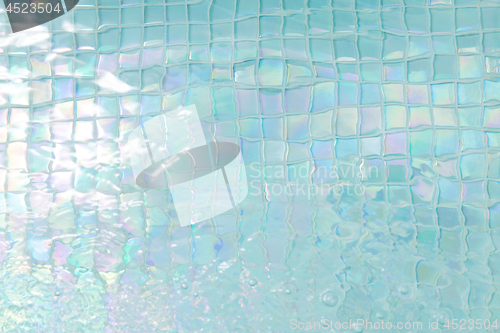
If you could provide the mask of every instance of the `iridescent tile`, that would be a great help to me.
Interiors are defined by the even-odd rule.
[[[483,102],[496,102],[500,101],[500,97],[498,93],[498,92],[500,88],[500,81],[492,80],[484,80],[484,86],[483,90],[484,98]]]
[[[382,129],[381,111],[381,107],[365,107],[360,109],[361,121],[360,130],[360,134],[364,135],[368,135],[380,133]]]
[[[73,172],[71,171],[66,171],[62,172],[57,172],[51,173],[50,177],[49,178],[49,184],[50,182],[52,188],[58,191],[65,191],[69,190],[72,186],[73,181],[72,180]]]
[[[406,186],[393,185],[389,185],[391,186],[388,186],[388,199],[391,204],[397,206],[405,206],[409,204],[411,202],[409,190]]]
[[[140,50],[135,50],[137,51],[125,52],[121,52],[119,56],[119,60],[118,60],[120,68],[137,68],[139,65],[140,54]]]
[[[284,70],[284,66],[283,61],[279,60],[269,59],[261,59],[259,63],[259,69],[258,71],[259,81],[261,85],[282,85],[283,79]]]
[[[435,184],[432,182],[433,181],[423,177],[419,177],[415,184],[410,186],[411,191],[412,195],[412,200],[415,204],[417,203],[430,205],[434,202],[435,192]]]
[[[381,61],[381,48],[382,46],[381,37],[374,34],[367,36],[359,36],[357,43],[358,51],[360,60],[370,60]]]
[[[91,98],[82,100],[76,102],[76,116],[79,118],[91,117],[95,117],[98,108],[95,102],[94,98]]]
[[[429,16],[426,8],[411,7],[407,7],[404,14],[407,31],[411,33],[428,33],[430,25]]]
[[[426,85],[414,85],[408,84],[407,87],[407,97],[408,103],[413,104],[428,104],[429,102],[428,89]]]
[[[117,137],[118,121],[115,119],[98,119],[97,121],[96,119],[97,135],[97,139],[114,139]]]
[[[259,54],[263,57],[282,57],[283,55],[283,50],[281,42],[281,40],[277,39],[267,39],[269,40],[265,40],[259,41]]]
[[[484,110],[483,122],[483,126],[489,128],[500,128],[500,107],[485,107]]]
[[[428,82],[431,78],[431,59],[416,59],[418,60],[409,61],[407,65],[407,77],[409,82]]]
[[[259,119],[255,118],[249,118],[245,119],[239,120],[238,125],[240,135],[244,137],[256,139],[258,138],[262,138],[263,136],[261,133]],[[275,130],[280,131],[279,127],[275,129]]]
[[[281,118],[263,118],[262,121],[262,125],[263,137],[265,138],[272,139],[283,140],[283,134],[284,130],[283,119]]]
[[[154,65],[158,65],[164,63],[164,55],[165,51],[163,47],[159,47],[157,48],[147,48],[143,49],[142,54],[142,60],[141,65],[143,66]]]
[[[308,23],[309,31],[310,35],[322,35],[327,33],[332,30],[332,16],[330,11],[314,11],[308,15]]]
[[[361,155],[364,156],[380,156],[382,147],[381,140],[381,139],[378,135],[377,137],[363,138],[361,140]]]
[[[165,28],[162,24],[158,26],[148,26],[144,27],[144,33],[142,43],[143,46],[147,47],[164,45],[165,41]]]
[[[54,83],[54,98],[55,100],[71,98],[73,97],[73,89],[74,83],[73,79],[56,79]]]
[[[333,136],[333,114],[335,113],[331,110],[326,112],[313,114],[310,118],[311,119],[310,124],[310,132],[312,137],[320,138],[329,137]]]
[[[283,31],[283,35],[288,37],[299,36],[304,36],[306,31],[305,19],[304,15],[298,14],[292,14],[294,15],[286,16],[284,18]]]
[[[486,227],[486,212],[484,208],[479,208],[472,205],[465,205],[462,207],[462,211],[465,218],[465,225],[469,227],[479,226],[480,227]]]
[[[312,78],[312,72],[307,62],[296,61],[292,60],[286,60],[287,73],[287,77],[286,84],[300,83],[309,78]]]
[[[409,36],[409,40],[408,57],[413,57],[425,55],[431,52],[431,41],[430,37],[413,36]]]
[[[392,155],[396,154],[396,155],[400,154],[405,155],[407,154],[407,133],[392,133],[390,134],[386,134],[384,139],[385,155]]]
[[[54,107],[50,110],[51,112],[51,120],[68,120],[73,119],[74,115],[74,110],[73,106],[74,104],[73,100],[68,102],[58,103],[54,105]]]
[[[33,97],[33,104],[43,103],[52,100],[52,82],[51,78],[46,80],[32,81]]]
[[[385,126],[386,130],[397,128],[405,128],[407,121],[407,114],[406,107],[401,105],[389,105],[385,106],[384,110],[385,122]]]
[[[461,198],[460,199],[461,187],[461,183],[458,181],[454,181],[443,178],[439,178],[437,183],[439,188],[437,204],[452,204],[458,202]]]
[[[339,99],[338,101],[338,105],[357,105],[358,103],[358,93],[359,89],[357,83],[339,82],[338,85],[338,95]]]
[[[373,182],[380,182],[385,181],[385,163],[382,159],[378,158],[372,158],[368,159],[363,159],[363,162],[360,168],[363,175],[363,180]]]
[[[189,50],[189,60],[199,62],[206,62],[210,60],[208,48],[206,45],[192,45]]]
[[[357,134],[358,124],[358,110],[355,108],[337,108],[337,114],[335,123],[336,129],[336,136],[353,136]]]
[[[397,63],[385,63],[384,66],[384,74],[385,80],[390,81],[404,81],[405,79],[404,75],[405,71],[405,64],[401,62]]]
[[[166,41],[170,44],[185,44],[187,41],[187,27],[183,24],[174,24],[167,26]],[[127,44],[122,43],[120,49],[128,48],[136,46],[142,46],[142,35],[141,30],[135,31],[135,28],[131,28],[129,36],[123,36],[123,28],[122,31],[122,38]],[[221,30],[219,26],[216,26],[214,30],[214,39],[218,39],[218,33],[225,31]],[[220,39],[225,39],[222,35]],[[231,28],[232,32],[232,27],[228,26]]]
[[[260,102],[261,110],[262,114],[269,115],[278,114],[283,112],[282,91],[273,89],[260,89]]]
[[[115,72],[118,68],[118,58],[117,53],[112,53],[110,54],[100,54],[97,69],[97,74],[100,75],[110,72],[111,73]]]
[[[334,66],[330,64],[324,63],[320,63],[316,62],[313,66],[314,66],[314,70],[316,77],[331,79],[336,77],[335,70]]]
[[[359,79],[358,69],[356,64],[342,63],[337,63],[337,69],[341,80],[354,81],[358,81]]]
[[[434,122],[435,126],[450,127],[457,127],[458,125],[456,116],[456,112],[454,108],[442,108],[434,107],[433,110],[433,114]]]
[[[258,52],[257,42],[251,41],[247,41],[249,42],[235,42],[234,50],[235,54],[234,56],[236,61],[237,60],[245,60],[252,59],[256,57]]]
[[[404,103],[404,89],[402,84],[383,84],[382,87],[384,102],[395,102]]]
[[[94,34],[92,33],[77,33],[75,34],[76,46],[76,50],[79,51],[89,50],[90,51],[94,51],[97,49],[96,44],[96,39]]]
[[[5,151],[8,162],[8,168],[13,169],[19,169],[27,171],[27,160],[26,156],[27,147],[27,143],[23,142],[12,142],[7,145],[6,153]]]
[[[281,19],[281,17],[275,16],[262,16],[260,17],[259,26],[259,37],[261,38],[271,36],[275,36],[280,35]]]
[[[177,63],[184,62],[187,58],[187,47],[184,45],[179,45],[177,46],[169,46],[166,50],[166,63],[170,64],[173,63]]]
[[[232,57],[232,45],[229,43],[212,43],[211,46],[210,50],[211,58],[213,62],[227,62],[231,61]]]
[[[442,83],[440,84],[431,84],[431,88],[432,102],[435,105],[446,105],[446,104],[450,105],[455,103],[455,98],[456,94],[455,85],[452,83]]]
[[[34,123],[32,126],[30,140],[33,142],[46,141],[50,141],[50,129],[47,125],[38,123]],[[0,140],[1,143],[3,141],[1,140]]]
[[[482,114],[480,107],[476,106],[472,106],[474,107],[462,107],[458,108],[458,117],[460,125],[460,126],[465,127],[481,127],[481,112]]]
[[[478,55],[472,55],[468,56],[459,56],[459,79],[468,78],[479,78],[483,76],[483,63],[482,56]]]
[[[19,105],[29,105],[30,99],[30,95],[29,91],[28,82],[23,82],[21,83],[15,83],[11,84],[11,87],[9,92],[8,97],[10,104]],[[6,103],[1,103],[4,104]]]
[[[333,141],[331,140],[313,140],[310,150],[313,158],[318,159],[333,158],[333,151],[332,149],[333,145]]]
[[[189,67],[189,84],[209,84],[210,80],[211,65],[207,64],[190,64]],[[146,77],[150,76],[152,74],[151,72],[147,73],[143,72],[143,80],[145,76]],[[150,83],[154,84],[155,81],[158,82],[158,80],[154,80]]]
[[[449,158],[451,159],[436,161],[434,168],[438,174],[442,177],[447,177],[451,179],[459,179],[459,175],[458,166],[459,163],[457,158]]]
[[[347,62],[356,61],[357,57],[357,53],[355,49],[355,43],[354,38],[349,36],[341,39],[334,39],[333,42],[335,54],[335,60],[340,62],[345,61]]]
[[[433,35],[432,38],[432,45],[434,52],[439,53],[449,54],[453,54],[455,53],[453,36],[449,35]]]
[[[483,203],[486,199],[486,193],[484,183],[484,181],[480,181],[476,182],[466,182],[462,183],[462,202],[467,203],[472,203],[479,204]]]
[[[31,73],[32,73],[33,77],[46,76],[50,76],[51,74],[51,69],[50,62],[44,61],[45,60],[45,56],[33,55],[30,57]]]
[[[409,116],[410,114],[409,123],[409,127],[411,128],[415,128],[419,126],[432,125],[431,118],[431,113],[429,107],[410,107],[409,110]]]
[[[77,121],[76,123],[74,137],[75,141],[85,141],[92,140],[94,137],[94,122],[92,121]]]
[[[102,29],[109,26],[118,26],[119,24],[119,20],[120,12],[118,8],[114,9],[101,9],[98,13],[99,22],[98,25],[98,30]]]
[[[288,142],[287,144],[288,148],[286,156],[286,161],[289,162],[297,162],[307,160],[311,158],[311,154],[309,149],[308,147],[308,143],[304,143]]]
[[[263,153],[265,162],[268,163],[279,162],[283,162],[285,158],[286,148],[286,143],[283,141],[277,141],[268,140],[264,141]]]
[[[436,55],[434,59],[434,73],[433,77],[435,80],[442,79],[452,79],[457,78],[457,60],[456,56],[452,55]]]
[[[73,34],[67,33],[60,33],[58,34],[54,34],[52,38],[52,52],[57,53],[62,53],[72,51],[74,48],[74,41]]]
[[[326,82],[324,83],[318,83],[313,86],[312,95],[312,103],[310,111],[315,112],[322,111],[328,109],[333,108],[335,103],[335,84],[332,82]]]
[[[96,54],[83,54],[79,55],[76,55],[75,60],[75,76],[80,77],[91,77],[95,76],[95,68],[97,56]]]
[[[464,31],[479,30],[479,14],[478,9],[473,7],[467,8],[456,8],[456,31],[459,32]]]
[[[457,154],[459,151],[460,143],[458,130],[436,130],[435,149],[435,155],[438,156],[450,154]]]
[[[403,9],[396,7],[389,7],[384,9],[380,12],[382,25],[382,29],[392,32],[401,33],[405,31],[403,20],[402,22],[403,13]]]
[[[483,29],[498,29],[500,28],[500,24],[497,19],[499,17],[500,13],[500,9],[497,7],[482,7],[481,10],[481,21]]]
[[[360,66],[360,71],[361,79],[365,81],[373,81],[378,82],[382,81],[382,64],[375,62],[371,63],[361,63]]]
[[[483,51],[485,54],[494,53],[500,51],[500,32],[491,32],[487,33],[483,33]]]
[[[486,147],[485,138],[486,140],[484,133],[480,131],[470,129],[472,130],[462,130],[462,151],[466,151],[469,149],[482,149]]]
[[[405,159],[398,159],[386,161],[386,166],[387,182],[403,182],[407,181],[409,176],[409,172],[408,161]]]
[[[349,159],[353,158],[358,155],[358,147],[357,149],[358,140],[356,139],[336,139],[335,146],[335,156],[339,159],[349,160]]]
[[[334,54],[331,40],[327,39],[311,39],[309,43],[311,58],[318,61],[331,61],[333,58],[333,54]]]
[[[250,115],[255,115],[259,114],[258,101],[258,91],[255,89],[236,89],[236,103],[238,111],[238,114],[242,117]],[[281,102],[279,105],[281,109]]]
[[[458,36],[456,37],[457,45],[457,50],[459,54],[468,53],[480,53],[481,51],[481,37],[478,33],[474,35],[470,35]]]
[[[229,82],[233,81],[232,78],[232,69],[230,65],[229,64],[223,65],[215,65],[215,63],[212,67],[212,73],[211,78],[212,82]]]
[[[482,97],[482,90],[481,92],[482,84],[481,80],[476,82],[464,83],[457,83],[457,91],[458,103],[459,105],[468,104],[480,104]]]
[[[450,33],[454,32],[454,12],[453,8],[433,8],[429,10],[431,17],[431,30],[434,32],[445,32]]]
[[[402,36],[392,35],[387,33],[384,37],[383,43],[383,47],[382,56],[384,61],[389,60],[393,60],[402,59],[404,56],[404,49],[401,45],[406,45],[406,39]]]
[[[347,11],[333,11],[334,16],[333,19],[334,24],[333,27],[333,32],[338,33],[354,32],[355,22],[355,17],[353,12]]]
[[[308,125],[309,116],[305,115],[298,115],[294,116],[286,116],[286,126],[287,140],[301,140],[306,139],[310,137]]]
[[[304,39],[299,39],[296,38],[292,39],[287,39],[283,40],[284,49],[283,49],[286,57],[289,58],[306,59],[308,58],[306,50],[307,50],[306,43]]]
[[[364,105],[371,104],[376,104],[380,103],[381,98],[380,89],[379,85],[375,83],[363,83],[361,84],[360,85],[360,104]]]
[[[255,73],[256,69],[256,62],[254,61],[246,61],[248,62],[239,63],[234,65],[234,73],[235,77],[234,78],[235,82],[243,84],[251,85],[255,85],[256,83]]]

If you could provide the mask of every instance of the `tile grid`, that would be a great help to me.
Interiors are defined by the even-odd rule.
[[[410,151],[410,141],[411,133],[418,132],[423,129],[430,128],[433,132],[431,143],[431,149],[434,150],[437,144],[437,131],[444,129],[436,125],[436,122],[434,110],[434,105],[432,101],[433,95],[431,91],[431,86],[428,82],[425,85],[429,102],[426,106],[430,109],[430,126],[422,126],[415,128],[410,128],[410,113],[408,109],[409,105],[415,106],[415,104],[411,104],[407,102],[404,102],[406,111],[407,125],[404,131],[405,131],[407,140],[406,151],[407,168],[411,168]],[[361,160],[362,143],[361,139],[368,136],[363,135],[360,132],[360,123],[362,120],[361,116],[358,112],[358,122],[356,125],[356,132],[355,137],[357,144],[356,151]],[[461,187],[470,181],[464,181],[462,172],[461,157],[469,154],[459,151],[451,156],[457,157],[459,162],[457,178],[461,181]],[[358,46],[359,34],[355,32],[355,44],[356,58],[355,65],[360,76],[361,74],[361,63],[363,63],[360,59]],[[408,81],[408,57],[407,57],[409,50],[405,48],[404,57],[402,61],[405,66],[404,69],[404,80],[403,86],[407,86],[411,84]],[[306,56],[309,64],[313,69],[313,57],[310,50],[310,46],[309,42],[311,37],[307,31],[305,39],[306,41]],[[438,202],[439,199],[437,193],[438,186],[437,179],[441,179],[438,177],[432,181],[436,190],[436,196],[430,205],[433,210],[440,206]],[[76,105],[75,103],[73,111],[73,119],[72,124],[73,128],[71,132],[71,141],[75,140],[77,112]],[[396,185],[400,185],[399,181],[394,183],[387,180],[382,183],[385,188],[386,202],[389,202],[389,192],[387,186]],[[286,59],[291,59],[284,54],[280,58],[283,63],[283,81],[287,78],[288,67],[286,65]],[[431,153],[431,157],[433,164],[438,161],[444,161],[451,157],[448,155],[435,156],[435,153]],[[360,95],[362,92],[361,85],[364,81],[360,78],[358,78],[356,84],[357,88],[357,101],[361,101],[362,96]],[[284,83],[280,88],[281,92],[282,104],[285,99],[288,86]],[[457,76],[457,78],[453,80],[454,92],[457,93],[458,84],[464,81]],[[481,108],[483,110],[486,104],[491,105],[491,102],[486,102],[486,99],[484,91],[482,91]],[[187,81],[189,78],[189,64],[198,62],[192,62],[188,59],[186,62],[185,70]],[[456,129],[458,133],[458,137],[459,143],[463,141],[462,129],[459,124]],[[255,85],[256,89],[259,94],[261,89],[266,89],[267,86],[263,85],[257,80]],[[409,180],[407,175],[404,182],[403,182],[407,192],[411,194],[411,189],[408,180]],[[55,91],[56,77],[53,70],[50,77],[52,80],[52,86]],[[388,157],[384,156],[383,158],[384,162],[402,158],[401,156],[393,157]],[[284,27],[284,19],[282,11],[280,17],[281,22],[280,25],[280,35]],[[282,50],[286,51],[284,42],[287,38],[280,36],[279,40],[280,40]],[[487,186],[490,179],[485,172],[482,178],[485,181],[484,186]],[[337,138],[336,128],[333,128],[332,141],[332,148],[334,143],[333,139]],[[460,104],[458,102],[458,96],[455,95],[455,99],[453,106],[457,109]],[[232,53],[231,65],[236,64],[236,54]],[[236,39],[234,30],[231,41],[231,45],[235,45]],[[94,118],[94,133],[93,137],[95,142],[97,142],[95,130],[97,131]],[[73,96],[77,96],[77,90],[76,85],[73,85]],[[355,106],[358,111],[364,105],[358,102]],[[492,148],[488,147],[481,149],[485,153],[490,152]],[[436,52],[432,51],[431,57],[433,65],[435,58]],[[34,109],[31,106],[34,97],[30,93],[30,110]],[[287,128],[284,126],[283,138],[287,138]],[[187,32],[189,32],[189,18],[186,18],[186,24]],[[405,33],[405,39],[408,47],[409,43],[409,35]],[[144,29],[141,29],[141,37],[143,41],[145,38]],[[188,41],[186,45],[188,55],[190,54],[189,49],[191,45]],[[335,66],[335,70],[338,70],[336,61],[332,59],[331,63]],[[488,202],[483,200],[481,205],[484,205],[483,209],[486,209]],[[211,92],[212,92],[212,87],[219,87],[219,84],[212,84],[210,79]],[[234,87],[249,88],[248,86],[235,84]],[[139,77],[139,85],[142,89],[142,74]],[[484,133],[484,118],[481,117],[482,120],[481,129]],[[259,14],[256,16],[260,24],[260,18],[266,16],[268,16]],[[336,87],[338,87],[338,82],[344,82],[340,77],[340,72],[339,77],[336,83]],[[13,111],[11,107],[8,117],[8,124]],[[267,58],[259,56],[257,59],[257,64],[263,59]],[[309,115],[307,124],[309,128],[311,124],[311,118]],[[485,54],[482,52],[483,67],[485,63]],[[97,100],[99,96],[96,89],[96,93],[92,96]],[[8,190],[4,194],[5,198],[9,201]],[[481,41],[484,41],[483,34],[483,30],[480,31]],[[259,103],[261,109],[262,109],[261,100],[259,97],[256,103]],[[10,134],[5,144],[8,146],[10,142]],[[458,207],[463,207],[464,203],[457,202]],[[383,49],[381,46],[380,55],[380,59],[382,59]],[[261,123],[264,117],[258,115],[259,121]],[[437,220],[437,225],[441,231],[442,228],[439,224],[440,220]],[[404,21],[404,15],[405,11],[401,11],[403,23]],[[178,91],[188,91],[185,86]],[[5,184],[9,189],[9,179],[7,179]],[[385,127],[380,132],[385,135],[386,131]],[[399,131],[392,129],[390,133],[398,133]],[[467,245],[465,233],[462,239]],[[439,235],[437,235],[434,243],[438,243]],[[31,146],[31,141],[28,141],[28,151]],[[234,17],[236,13],[237,7],[234,8],[233,17]],[[32,85],[32,78],[28,78],[28,82]],[[310,149],[310,138],[306,140]],[[490,238],[491,236],[491,228],[487,232]],[[211,31],[208,32],[209,40],[211,40]],[[460,211],[460,220],[463,221],[463,216]],[[262,224],[266,223],[264,217],[262,217]],[[121,14],[119,20],[119,25],[121,28]],[[52,158],[56,158],[55,153],[52,152]],[[332,34],[335,27],[331,24]],[[453,38],[457,36],[457,33],[452,33]],[[307,27],[307,15],[304,19]],[[401,59],[397,60],[391,60],[395,62],[401,62]],[[186,3],[185,8],[187,14],[188,6]],[[357,16],[355,16],[355,22],[358,22]],[[142,63],[141,55],[138,61]],[[449,82],[450,80],[440,81],[438,82]],[[439,218],[439,216],[433,215],[433,218]],[[211,62],[211,69],[215,65]],[[343,107],[353,106],[351,105],[343,105]],[[335,108],[339,106],[338,104],[334,104]],[[210,98],[213,98],[213,93],[211,93]],[[309,105],[312,105],[312,100],[310,100]],[[469,182],[473,182],[476,177],[475,177]],[[356,31],[359,28],[356,23]],[[459,45],[455,45],[455,51]],[[458,72],[458,66],[454,69]],[[314,89],[311,90],[314,97]],[[55,170],[50,170],[49,173],[50,174]],[[119,40],[118,45],[121,45],[121,41]],[[385,83],[393,81],[382,81]],[[352,135],[346,138],[353,138]],[[400,83],[400,81],[394,81],[396,83]],[[338,99],[335,99],[336,103],[338,103]],[[382,99],[379,104],[383,104]],[[288,112],[284,114],[288,117]],[[311,133],[312,129],[309,129],[309,133]],[[315,83],[320,82],[317,79]],[[418,104],[419,106],[423,106],[423,104]],[[211,9],[211,5],[207,7]],[[380,90],[380,82],[378,86]],[[32,117],[30,121],[34,121]],[[287,124],[286,120],[283,124]],[[426,7],[427,11],[430,8]],[[76,206],[74,211],[77,211]],[[32,51],[29,49],[28,53]],[[483,78],[481,82],[485,81]],[[88,95],[85,99],[89,98]],[[379,14],[380,12],[380,6],[379,8]],[[477,14],[481,16],[481,13]],[[97,39],[97,33],[96,35],[96,41]],[[346,82],[352,82],[351,80]],[[212,124],[212,130],[214,125]],[[55,147],[55,144],[51,145]],[[287,163],[283,164],[287,166]],[[245,20],[246,18],[240,19]],[[390,33],[393,34],[392,30]],[[119,34],[119,39],[121,35]],[[207,42],[207,44],[211,42]],[[381,64],[382,60],[380,60]]]

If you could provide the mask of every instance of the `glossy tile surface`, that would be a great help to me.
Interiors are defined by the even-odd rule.
[[[6,12],[1,14],[0,63],[0,282],[3,300],[0,304],[0,330],[7,332],[134,332],[159,331],[196,332],[289,332],[292,322],[349,321],[422,322],[425,333],[430,319],[444,329],[448,319],[491,321],[500,318],[499,256],[500,234],[500,7],[496,1],[444,0],[385,0],[380,2],[341,0],[212,0],[81,0],[74,10],[37,29],[9,36]],[[246,164],[250,193],[237,209],[191,227],[180,228],[169,190],[146,190],[136,187],[125,147],[127,135],[140,124],[160,113],[195,104],[207,139],[238,143]]]

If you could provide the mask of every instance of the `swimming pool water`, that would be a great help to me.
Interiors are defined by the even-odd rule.
[[[498,1],[450,0],[332,0],[202,0],[82,0],[71,12],[35,29],[11,35],[5,11],[0,16],[0,191],[0,331],[8,332],[292,332],[294,324],[320,321],[347,322],[360,319],[395,323],[423,322],[423,329],[387,329],[383,332],[445,332],[447,320],[468,320],[464,332],[495,332],[469,323],[469,319],[493,322],[500,317],[500,9]],[[149,190],[136,187],[125,147],[128,133],[153,116],[188,105],[196,105],[206,135],[210,140],[234,142],[240,146],[250,188],[248,197],[234,210],[190,227],[180,227],[169,190]],[[337,332],[376,332],[365,327],[351,327]],[[437,321],[440,329],[430,330],[427,323]]]

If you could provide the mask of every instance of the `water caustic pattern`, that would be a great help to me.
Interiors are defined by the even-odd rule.
[[[497,1],[451,0],[386,0],[378,1],[324,0],[215,0],[211,1],[143,0],[81,0],[73,10],[41,26],[11,35],[6,11],[1,14],[0,61],[0,212],[0,330],[4,332],[290,332],[290,320],[297,322],[366,320],[392,322],[422,322],[426,333],[429,320],[444,328],[449,319],[500,319],[500,19],[500,6]],[[168,189],[146,189],[136,186],[125,146],[130,132],[156,115],[188,105],[195,105],[207,140],[237,143],[246,165],[249,196],[233,210],[193,226],[181,227]],[[338,331],[371,331],[361,326]],[[486,332],[477,327],[460,331]]]

